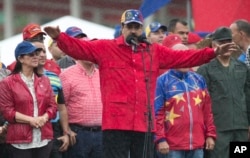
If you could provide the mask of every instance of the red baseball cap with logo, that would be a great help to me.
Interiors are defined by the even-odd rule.
[[[30,39],[39,34],[47,35],[46,34],[46,33],[42,31],[40,25],[33,23],[31,23],[27,25],[23,30],[23,40]]]
[[[170,34],[168,35],[164,38],[164,39],[162,43],[162,45],[168,47],[168,48],[172,48],[173,46],[177,44],[181,44],[182,42],[181,38],[177,35],[175,34]]]

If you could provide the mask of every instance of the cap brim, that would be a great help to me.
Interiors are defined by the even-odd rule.
[[[224,37],[226,38],[214,39],[214,41],[219,41],[228,40],[232,40],[232,38]]]
[[[27,55],[32,53],[40,49],[41,48],[38,48],[34,47],[36,48],[31,48],[28,50],[25,51],[27,52],[20,54],[23,55]]]
[[[152,30],[151,28],[151,32],[155,32],[159,30],[160,29],[164,29],[162,30],[167,31],[167,27],[163,25],[160,25],[160,26]]]
[[[142,25],[144,24],[140,21],[135,20],[131,20],[129,21],[123,22],[124,24],[128,24],[133,22],[138,23]]]
[[[33,38],[35,36],[39,34],[48,35],[44,32],[38,32],[34,34],[29,37],[29,38]]]
[[[87,37],[87,35],[83,33],[76,33],[70,36],[75,37],[81,35],[83,37]]]

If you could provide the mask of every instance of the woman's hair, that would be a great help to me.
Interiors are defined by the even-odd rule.
[[[18,60],[17,60],[14,68],[11,74],[12,75],[13,74],[17,74],[21,72],[22,68],[22,63]],[[38,69],[36,66],[33,70],[35,74],[39,77],[40,77],[42,76],[43,75],[38,73]]]

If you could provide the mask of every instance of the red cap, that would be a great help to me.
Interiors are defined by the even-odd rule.
[[[46,70],[53,72],[58,75],[61,73],[61,69],[57,63],[51,60],[49,60],[47,59],[45,64],[44,67]]]
[[[23,40],[29,39],[32,38],[37,35],[41,33],[45,35],[46,35],[46,33],[42,31],[40,25],[33,23],[29,24],[23,29]]]
[[[189,32],[188,37],[188,44],[194,44],[200,41],[201,40],[203,39],[197,34],[192,32]]]
[[[164,46],[169,47],[167,48],[172,48],[173,46],[177,44],[181,44],[182,42],[181,38],[177,35],[175,34],[171,34],[167,36],[166,36],[163,41],[162,44]]]

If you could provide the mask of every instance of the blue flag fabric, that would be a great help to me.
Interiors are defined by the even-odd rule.
[[[139,10],[140,10],[144,18],[145,18],[152,14],[165,5],[170,2],[172,1],[170,0],[144,0]]]

